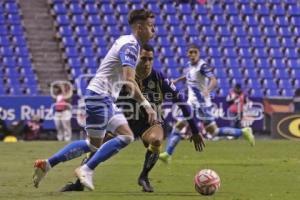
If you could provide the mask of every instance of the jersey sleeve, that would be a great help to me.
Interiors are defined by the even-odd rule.
[[[137,64],[138,56],[138,50],[137,46],[136,46],[132,44],[125,44],[120,50],[119,54],[122,65],[123,66],[129,66],[133,68],[135,68]]]
[[[203,64],[201,67],[200,72],[203,76],[208,77],[208,78],[213,77],[215,76],[213,72],[213,68],[207,65],[208,64]]]

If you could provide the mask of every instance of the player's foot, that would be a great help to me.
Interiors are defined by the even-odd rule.
[[[36,160],[34,163],[34,168],[33,181],[34,187],[38,188],[39,186],[40,181],[42,180],[50,169],[51,167],[48,161],[49,160]]]
[[[143,191],[146,192],[154,192],[154,190],[150,183],[149,179],[147,178],[149,177],[139,177],[138,182],[139,185],[143,187]]]
[[[84,186],[81,184],[79,179],[76,179],[78,180],[74,183],[70,182],[66,184],[63,188],[60,189],[60,192],[64,192],[75,191],[84,191]]]
[[[171,155],[170,155],[166,152],[161,153],[159,155],[159,159],[165,163],[167,164],[171,162]]]
[[[84,166],[78,167],[75,171],[75,175],[76,173],[77,179],[78,177],[81,183],[82,184],[87,188],[92,191],[92,190],[96,189],[95,188],[93,184],[93,170],[89,169],[85,169],[88,168],[85,164]]]
[[[244,138],[249,142],[251,146],[255,146],[255,138],[252,131],[252,128],[248,127],[244,128],[242,130]]]

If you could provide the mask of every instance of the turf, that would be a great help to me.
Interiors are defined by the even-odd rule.
[[[300,162],[299,158],[300,146],[298,142],[282,140],[266,140],[258,141],[254,149],[242,140],[229,141],[208,142],[204,153],[195,152],[191,143],[183,141],[177,150],[170,165],[159,163],[154,169],[151,175],[151,179],[155,189],[155,193],[147,194],[141,192],[141,188],[136,184],[138,174],[141,168],[145,150],[140,142],[135,142],[110,160],[98,167],[94,179],[96,190],[92,192],[61,193],[57,191],[68,181],[74,180],[73,170],[81,162],[80,158],[57,166],[49,173],[38,189],[33,188],[31,181],[33,161],[38,158],[45,158],[64,145],[64,143],[54,142],[21,142],[13,144],[0,143],[1,160],[0,167],[0,199],[11,200],[20,199],[24,200],[45,199],[73,200],[78,199],[90,200],[88,199],[135,200],[169,200],[186,199],[190,200],[197,199],[238,200],[291,200],[300,199]],[[193,184],[194,173],[203,168],[211,168],[218,172],[221,178],[221,188],[215,195],[208,197],[202,196],[195,192]]]

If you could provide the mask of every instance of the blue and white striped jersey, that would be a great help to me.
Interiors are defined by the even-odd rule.
[[[125,35],[118,38],[110,49],[101,63],[95,75],[90,82],[87,88],[88,89],[93,91],[100,95],[107,96],[111,96],[115,101],[118,97],[124,82],[123,75],[122,66],[129,66],[135,69],[138,62],[139,57],[140,53],[140,46],[136,38],[132,35]]]
[[[207,88],[208,80],[206,79],[214,76],[214,75],[212,71],[212,68],[208,66],[204,60],[200,59],[196,65],[192,65],[189,61],[187,64],[186,76],[188,91],[188,103],[196,107],[208,107],[212,105],[211,99],[209,95],[209,97],[204,97],[202,93],[203,90]]]

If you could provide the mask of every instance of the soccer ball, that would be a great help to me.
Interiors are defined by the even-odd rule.
[[[203,195],[213,195],[220,187],[220,178],[218,174],[214,171],[210,169],[202,169],[202,170],[198,172],[195,176],[194,180],[195,186],[196,191]]]

